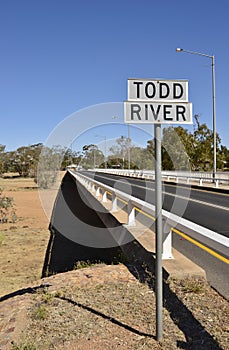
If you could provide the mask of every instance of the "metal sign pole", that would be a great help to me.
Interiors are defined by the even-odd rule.
[[[147,79],[128,79],[128,100],[124,102],[124,121],[128,124],[154,124],[155,152],[155,192],[156,198],[155,209],[156,219],[155,223],[156,239],[156,327],[156,337],[158,341],[162,340],[163,326],[162,328],[163,298],[162,251],[162,201],[162,194],[161,167],[162,163],[161,158],[161,124],[192,124],[192,104],[188,99],[188,80],[169,80]]]
[[[155,209],[156,219],[155,223],[156,233],[156,338],[158,341],[162,340],[163,335],[162,324],[163,296],[163,287],[162,264],[162,199],[161,164],[162,164],[161,159],[161,124],[155,124],[154,127],[155,149],[155,192],[156,196]]]

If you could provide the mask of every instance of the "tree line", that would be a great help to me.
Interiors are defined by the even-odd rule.
[[[40,143],[27,146],[23,146],[14,151],[5,152],[6,145],[0,145],[0,175],[11,172],[23,177],[34,177],[36,181],[38,165],[42,165],[43,169],[49,171],[53,169],[64,170],[68,166],[72,164],[86,169],[91,168],[120,168],[141,169],[154,169],[154,154],[155,150],[154,139],[148,140],[146,147],[141,147],[137,146],[127,137],[121,135],[109,149],[107,156],[94,144],[84,145],[81,151],[75,151],[69,148],[64,148],[58,145],[54,147],[50,148]],[[189,169],[195,171],[211,171],[213,168],[213,132],[206,125],[199,122],[198,116],[195,116],[195,124],[194,131],[191,132],[181,126],[175,127],[170,126],[163,129],[162,134],[162,166],[163,170],[179,170]],[[229,170],[229,151],[227,147],[221,144],[220,136],[216,134],[217,158],[217,170]]]
[[[180,170],[203,171],[213,171],[213,150],[214,136],[212,130],[208,128],[205,123],[200,124],[198,115],[194,116],[195,121],[193,133],[180,126],[176,127],[167,127],[162,130],[162,170]],[[135,146],[132,142],[132,140],[124,136],[117,138],[115,144],[109,148],[109,155],[105,157],[105,155],[100,151],[96,145],[92,144],[84,146],[81,161],[82,168],[120,168],[141,169],[154,169],[155,155],[155,146],[154,139],[148,140],[146,148]],[[224,171],[229,170],[229,151],[227,147],[221,144],[221,140],[218,134],[216,134],[217,166],[217,170]]]

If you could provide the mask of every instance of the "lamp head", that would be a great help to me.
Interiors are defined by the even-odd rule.
[[[176,48],[176,52],[182,52],[184,50],[181,48]]]

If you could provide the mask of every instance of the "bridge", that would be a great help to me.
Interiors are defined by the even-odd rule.
[[[218,185],[210,183],[209,179],[205,180],[208,187],[193,184],[192,178],[188,182],[186,177],[179,175],[179,182],[174,177],[174,182],[164,176],[163,191],[163,211],[164,225],[163,264],[169,275],[175,267],[177,273],[181,272],[188,260],[190,270],[195,271],[194,265],[199,267],[198,273],[203,270],[210,284],[227,298],[229,289],[228,270],[229,256],[228,252],[229,240],[229,222],[228,218],[229,206],[229,192],[226,181],[219,181]],[[98,234],[93,229],[87,234],[96,236],[93,244],[103,248],[107,245],[112,249],[116,246],[121,247],[126,245],[135,238],[151,254],[155,254],[154,237],[154,205],[155,197],[154,180],[152,174],[144,174],[139,172],[124,174],[111,173],[94,171],[76,171],[68,170],[69,178],[72,182],[72,188],[78,188],[87,201],[92,210],[89,218],[83,220],[91,223],[93,210],[107,226],[111,225],[107,222],[107,216],[102,212],[109,212],[120,224],[114,223],[115,230],[111,233],[112,239],[108,242],[108,235]],[[55,217],[57,227],[59,221]]]

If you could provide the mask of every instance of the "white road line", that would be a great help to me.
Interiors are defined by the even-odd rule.
[[[189,197],[188,200],[189,201],[190,201],[215,208],[227,211],[229,211],[229,207],[226,207],[210,203],[195,199]],[[183,196],[171,194],[171,193],[163,191],[163,195],[164,194],[174,197],[182,199],[187,201],[187,198]],[[134,185],[134,187],[147,190],[150,191],[155,192],[155,189],[148,188],[146,185],[146,187],[137,185]],[[123,181],[119,179],[118,181],[125,184],[128,180],[124,181]],[[108,179],[108,177],[103,176],[99,175],[100,178]]]

